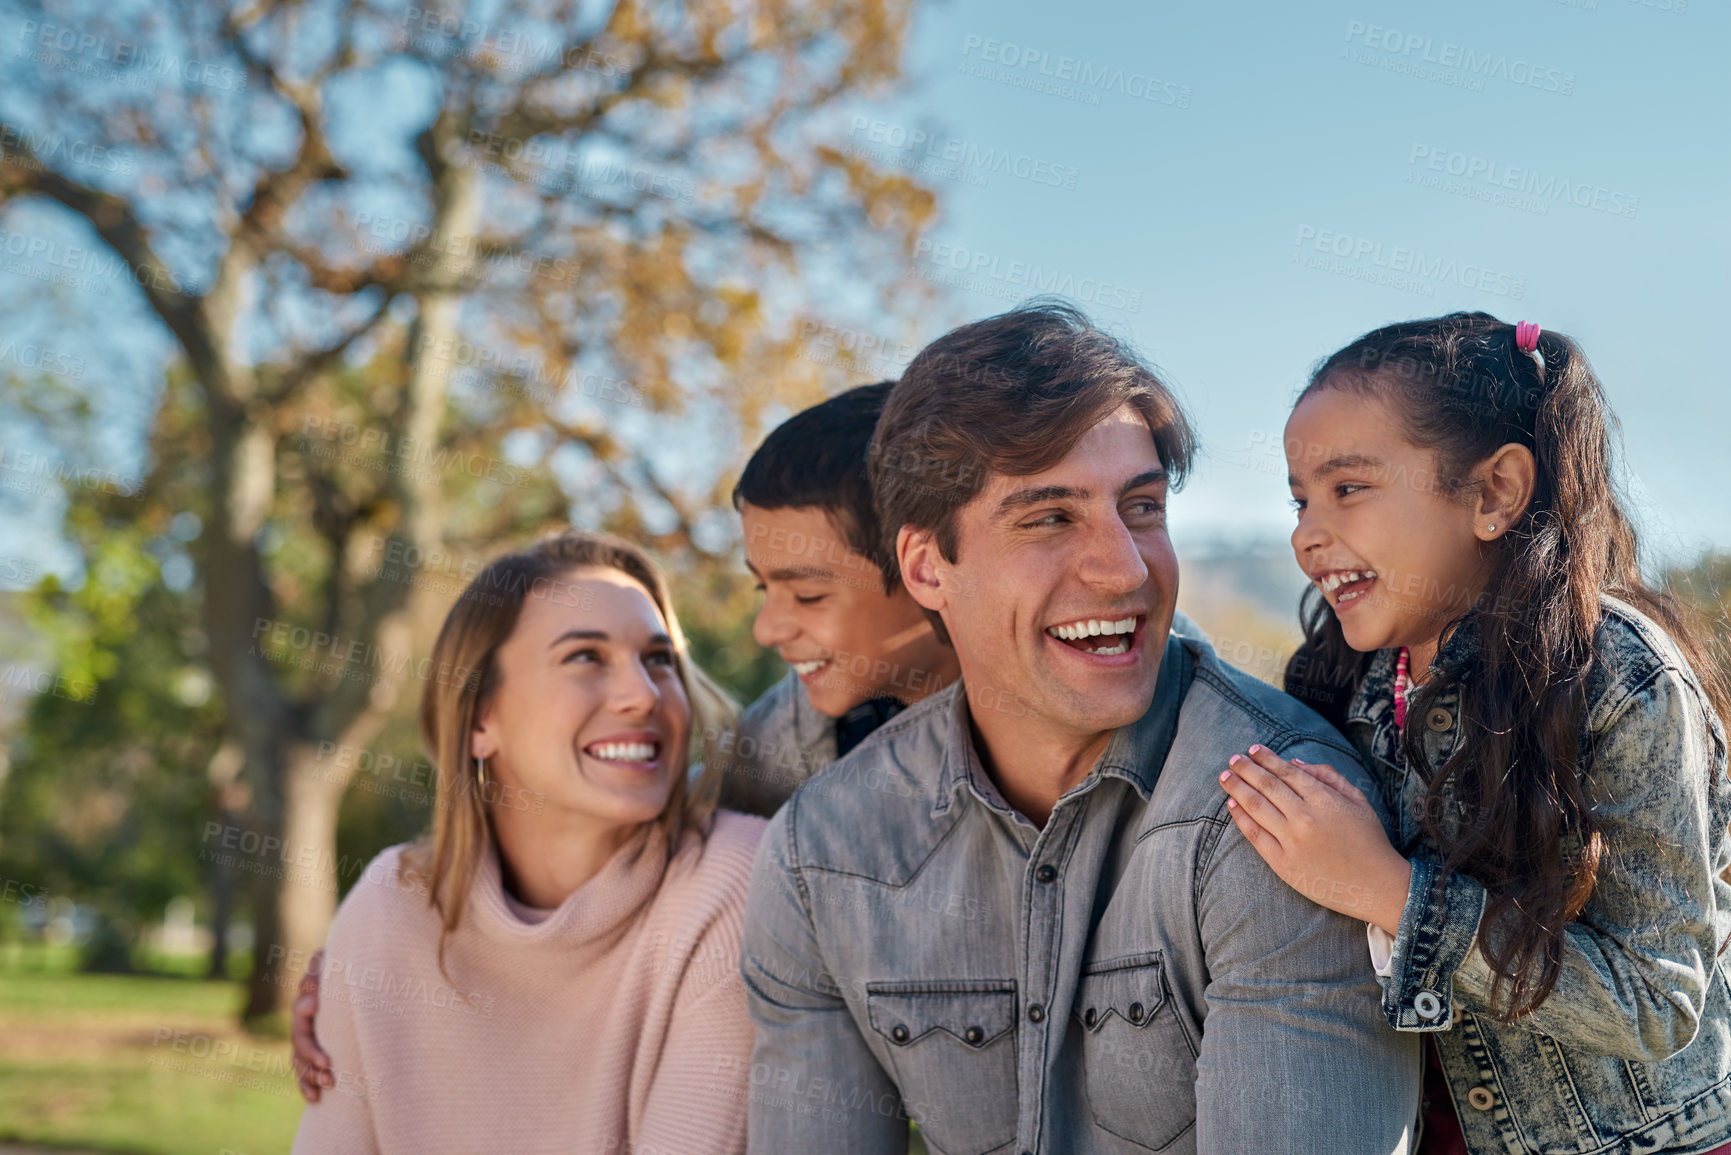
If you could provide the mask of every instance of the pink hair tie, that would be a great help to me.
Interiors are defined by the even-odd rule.
[[[1517,348],[1526,353],[1533,354],[1537,352],[1537,344],[1541,329],[1536,323],[1523,320],[1517,323],[1515,338]]]

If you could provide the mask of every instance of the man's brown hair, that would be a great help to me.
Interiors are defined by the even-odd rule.
[[[1053,467],[1092,428],[1127,402],[1146,420],[1172,487],[1180,486],[1195,453],[1195,436],[1176,396],[1136,354],[1068,304],[1034,301],[998,316],[961,326],[928,345],[910,364],[890,394],[869,450],[869,470],[884,546],[881,551],[887,583],[898,578],[895,538],[903,525],[932,531],[943,558],[957,561],[956,512],[980,492],[992,472],[1025,477]]]

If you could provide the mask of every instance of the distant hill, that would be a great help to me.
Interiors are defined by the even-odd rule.
[[[1180,579],[1178,606],[1206,632],[1223,659],[1272,684],[1279,685],[1286,661],[1299,643],[1298,604],[1307,582],[1295,564],[1291,551],[1284,546],[1214,543],[1179,551]]]

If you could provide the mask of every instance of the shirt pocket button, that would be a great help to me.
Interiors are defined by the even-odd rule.
[[[976,1025],[967,1027],[964,1033],[964,1040],[970,1045],[977,1046],[984,1040],[984,1032],[982,1028]]]
[[[892,1039],[897,1043],[907,1043],[909,1036],[909,1032],[906,1026],[898,1024],[892,1029],[891,1034]]]
[[[1475,1086],[1469,1090],[1467,1097],[1469,1104],[1478,1111],[1487,1111],[1494,1105],[1494,1097],[1491,1091],[1483,1086]]]

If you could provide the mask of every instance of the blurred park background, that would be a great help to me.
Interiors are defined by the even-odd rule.
[[[925,340],[1038,293],[1066,295],[1164,369],[1198,419],[1205,460],[1172,514],[1184,574],[1180,600],[1231,661],[1274,681],[1297,636],[1280,426],[1309,365],[1361,331],[1390,320],[1472,307],[1570,332],[1591,355],[1625,424],[1627,487],[1646,533],[1648,567],[1724,628],[1731,603],[1731,515],[1722,445],[1731,405],[1707,335],[1722,325],[1731,179],[1725,9],[1681,0],[1156,4],[898,0],[499,0],[473,3],[0,0],[0,1141],[121,1152],[285,1151],[300,1111],[282,1037],[285,1005],[340,896],[376,851],[426,828],[433,782],[411,722],[436,624],[479,563],[505,548],[569,523],[644,539],[669,566],[700,659],[745,700],[783,672],[749,637],[755,603],[726,494],[755,439],[790,412],[849,385],[894,376]]]

